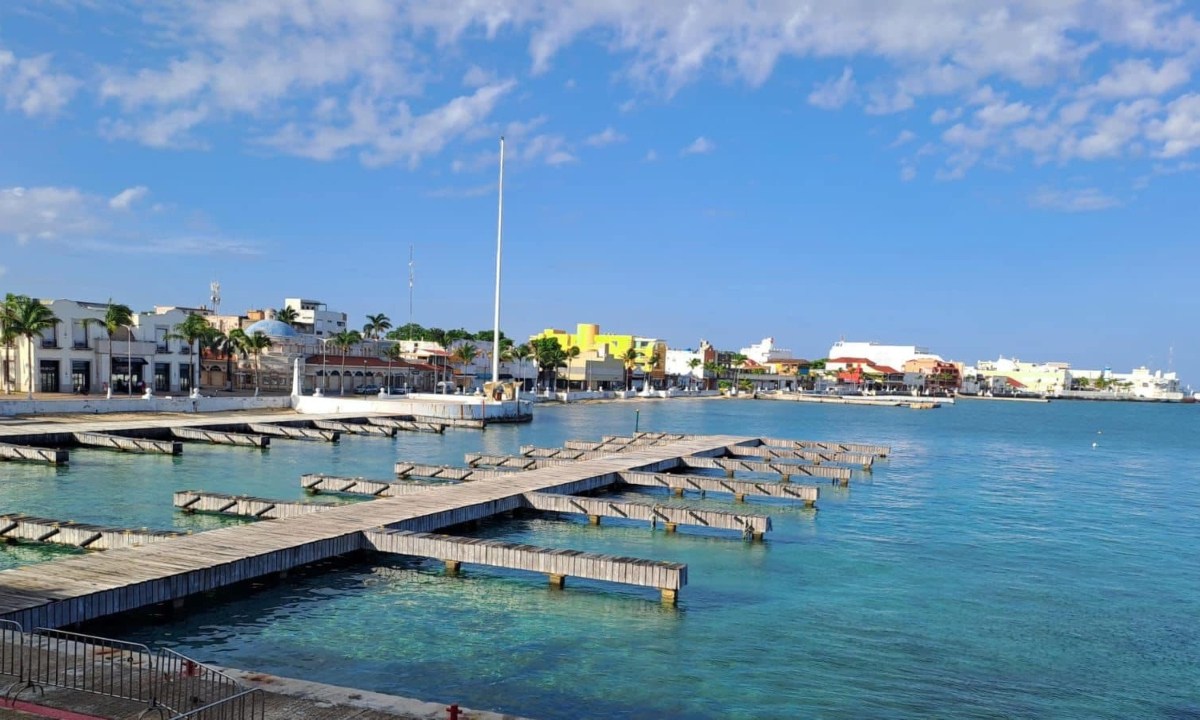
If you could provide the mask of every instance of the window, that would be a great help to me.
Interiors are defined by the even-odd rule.
[[[86,349],[89,347],[87,331],[89,326],[82,320],[73,320],[71,328],[72,347],[78,349]]]
[[[157,392],[166,392],[170,390],[170,363],[155,363],[154,374],[154,390]]]
[[[162,353],[169,352],[168,340],[167,338],[168,330],[164,327],[155,327],[155,333],[157,352]]]
[[[39,380],[41,392],[60,392],[59,373],[59,361],[55,360],[41,360],[39,363]]]
[[[49,349],[56,348],[58,347],[57,340],[57,323],[56,325],[43,331],[42,336],[41,347]]]

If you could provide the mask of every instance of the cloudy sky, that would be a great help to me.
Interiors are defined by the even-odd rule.
[[[377,311],[408,320],[408,249],[416,253],[413,319],[428,325],[490,326],[498,138],[506,136],[504,325],[514,335],[590,321],[691,346],[702,337],[733,348],[770,335],[800,355],[820,356],[837,337],[923,344],[963,361],[1006,355],[1095,366],[1173,365],[1200,387],[1200,342],[1197,338],[1200,200],[1200,13],[1193,4],[1163,0],[695,0],[687,2],[484,0],[216,0],[168,3],[70,0],[9,0],[0,5],[0,291],[101,301],[112,297],[138,307],[206,302],[210,280],[222,282],[225,311],[280,305],[285,296],[317,297],[357,318]]]

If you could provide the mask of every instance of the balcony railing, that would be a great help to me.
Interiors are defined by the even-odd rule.
[[[75,340],[72,345],[73,349],[89,349],[90,346],[86,340]]]
[[[40,346],[44,349],[58,349],[58,344],[56,339],[49,339],[43,338]]]

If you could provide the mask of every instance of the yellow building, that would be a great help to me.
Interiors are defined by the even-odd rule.
[[[530,338],[531,341],[551,337],[556,338],[563,348],[578,347],[582,358],[622,358],[630,348],[637,350],[641,357],[638,365],[638,369],[649,374],[653,378],[661,381],[665,376],[667,346],[665,341],[626,334],[601,333],[598,324],[582,323],[577,325],[575,333],[570,333],[564,330],[549,328]],[[657,363],[652,367],[647,367],[648,359],[657,356]]]

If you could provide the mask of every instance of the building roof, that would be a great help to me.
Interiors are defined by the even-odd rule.
[[[258,331],[269,337],[274,337],[291,338],[298,337],[299,333],[291,326],[281,321],[273,319],[264,319],[255,322],[245,328],[244,332],[248,335],[252,335]]]

